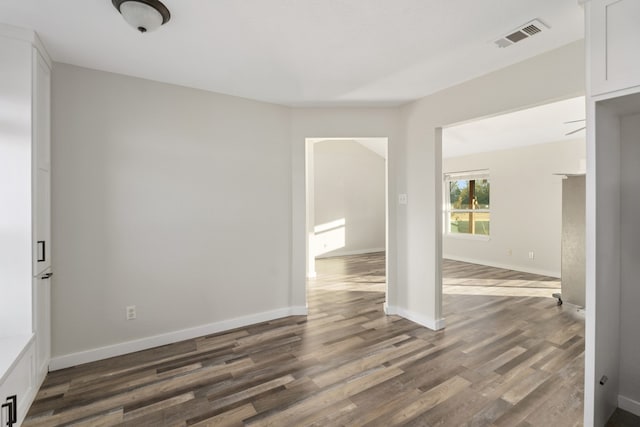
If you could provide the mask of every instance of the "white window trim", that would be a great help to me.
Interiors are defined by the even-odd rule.
[[[487,241],[491,240],[491,234],[487,235],[463,233],[450,233],[450,213],[457,212],[469,213],[472,210],[466,209],[452,209],[450,206],[450,191],[448,183],[455,180],[470,180],[487,179],[491,183],[489,169],[485,170],[478,170],[455,172],[448,172],[443,174],[443,189],[444,202],[443,200],[444,219],[443,223],[444,227],[444,236],[459,239],[468,240]],[[491,213],[491,209],[476,209],[472,212],[483,213]]]

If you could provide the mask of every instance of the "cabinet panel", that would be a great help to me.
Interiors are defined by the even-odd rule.
[[[36,185],[34,197],[34,226],[35,252],[33,261],[34,263],[34,274],[36,277],[51,267],[51,253],[50,210],[50,172],[39,168],[35,170],[36,180],[35,178]]]
[[[636,54],[640,42],[640,2],[636,0],[595,0],[589,5],[590,11],[588,34],[588,40],[590,48],[592,77],[591,82],[591,93],[595,95],[632,87],[640,85],[640,55]]]
[[[38,383],[43,380],[48,371],[51,350],[51,334],[50,319],[51,315],[50,302],[50,280],[46,274],[38,278],[34,278],[33,283],[33,321],[35,337],[35,352],[36,374]]]
[[[33,79],[32,110],[33,122],[32,127],[33,167],[33,192],[34,196],[33,212],[34,224],[33,275],[37,276],[51,266],[50,212],[50,83],[51,78],[49,67],[38,51],[34,47],[33,52]]]
[[[24,419],[36,392],[35,383],[35,368],[34,349],[31,342],[17,362],[11,372],[0,385],[0,403],[4,403],[9,396],[17,396],[17,426],[21,425]],[[6,425],[7,417],[7,410],[5,409],[2,413],[3,426]]]

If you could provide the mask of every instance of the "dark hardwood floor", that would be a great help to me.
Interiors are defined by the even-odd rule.
[[[444,290],[443,303],[448,327],[436,333],[397,316],[385,316],[381,308],[384,301],[384,254],[375,254],[317,260],[318,278],[309,282],[309,317],[290,317],[50,373],[30,410],[24,426],[76,425],[81,426],[218,426],[248,425],[263,426],[395,426],[582,426],[584,322],[578,313],[555,303],[549,296],[529,296],[526,288],[539,286],[531,283],[521,286],[525,296],[507,296],[490,292],[492,288],[516,288],[512,272],[483,270],[475,280],[473,264],[444,265],[449,278],[469,280]],[[552,278],[526,277],[529,282],[553,282]],[[454,287],[467,286],[464,293]]]
[[[640,417],[619,408],[617,408],[608,421],[605,427],[636,427],[640,426]]]

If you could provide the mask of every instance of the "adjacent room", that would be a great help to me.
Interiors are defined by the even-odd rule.
[[[565,302],[583,310],[585,289],[584,270],[584,231],[585,203],[584,176],[586,171],[585,112],[585,97],[577,97],[445,128],[443,132],[444,231],[443,248],[443,279],[444,293],[472,293],[490,295],[546,297],[551,298],[553,294],[566,294],[557,302]]]

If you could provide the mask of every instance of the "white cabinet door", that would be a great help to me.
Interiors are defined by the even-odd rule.
[[[51,267],[51,253],[50,222],[50,172],[39,168],[34,171],[36,176],[36,187],[34,197],[34,208],[37,209],[34,216],[35,228],[34,232],[36,241],[35,249],[36,251],[34,262],[34,273],[36,277]]]
[[[16,397],[17,410],[14,416],[17,422],[15,426],[21,425],[35,396],[37,391],[34,381],[34,361],[33,346],[30,341],[25,350],[18,359],[10,373],[4,379],[0,384],[0,404],[10,403],[12,395]],[[0,417],[3,427],[7,424],[9,412],[6,406],[0,413]]]
[[[587,37],[590,52],[591,84],[591,95],[597,95],[623,89],[640,86],[640,56],[639,52],[640,40],[640,0],[593,0],[589,5],[589,15]]]
[[[34,181],[33,190],[33,222],[34,244],[33,272],[34,276],[32,294],[32,322],[35,339],[35,363],[37,380],[42,381],[47,372],[50,358],[51,335],[50,328],[50,288],[51,254],[51,200],[50,133],[50,90],[51,76],[49,67],[38,51],[34,47],[33,56],[32,133],[32,146],[33,150],[32,165]]]
[[[33,280],[33,320],[35,340],[35,349],[36,355],[35,360],[37,384],[44,380],[48,370],[51,352],[51,320],[50,297],[51,293],[50,276],[46,273]]]
[[[33,175],[34,183],[33,187],[34,199],[33,211],[34,223],[33,275],[37,276],[47,269],[51,267],[50,210],[50,89],[51,77],[49,67],[38,51],[34,47],[33,52],[33,72],[32,119]]]

